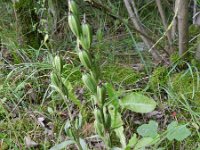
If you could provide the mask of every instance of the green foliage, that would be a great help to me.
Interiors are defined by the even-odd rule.
[[[140,139],[135,146],[136,147],[133,149],[138,150],[144,149],[144,148],[149,146],[152,145],[153,141],[154,140],[150,137],[145,137],[141,139]]]
[[[136,73],[133,69],[127,67],[121,66],[117,64],[110,64],[112,65],[108,65],[102,68],[102,75],[105,80],[115,84],[131,85],[133,84],[138,80],[140,75],[138,74],[140,73]]]
[[[158,123],[154,121],[149,121],[149,123],[148,124],[144,124],[137,128],[137,133],[143,137],[152,137],[153,138],[157,136],[159,134],[157,133],[158,127]]]
[[[67,140],[69,141],[65,141],[61,143],[56,145],[49,150],[61,150],[72,144],[76,143],[75,142],[71,140]]]
[[[30,1],[24,0],[20,0],[15,2],[15,7],[17,10],[22,9],[28,9],[32,8],[33,4],[33,0],[28,0]]]
[[[16,2],[14,6],[16,10],[16,14],[19,19],[19,23],[21,31],[23,35],[23,46],[27,46],[28,45],[34,48],[39,48],[41,43],[42,37],[43,39],[42,35],[37,32],[37,30],[38,29],[34,29],[34,25],[37,28],[37,23],[39,22],[38,17],[33,8],[33,7],[37,5],[37,2],[32,0],[20,0]]]
[[[200,26],[198,25],[196,25],[192,24],[191,26],[190,24],[189,30],[189,34],[192,38],[198,34],[199,34],[200,30]]]
[[[138,136],[134,133],[130,139],[127,145],[126,150],[131,149],[129,148],[134,147],[135,143],[136,144],[138,140],[137,137]]]
[[[5,104],[7,99],[5,98],[4,98],[0,100],[0,119],[4,118],[6,114],[6,109],[5,111],[4,104]]]
[[[156,102],[154,100],[147,97],[141,94],[137,93],[133,93],[126,96],[119,102],[118,100],[113,102],[114,89],[109,85],[103,84],[100,78],[100,72],[99,68],[96,63],[91,63],[96,61],[90,57],[92,55],[90,49],[91,49],[92,35],[91,31],[88,24],[84,23],[82,24],[82,28],[80,28],[80,20],[79,16],[77,12],[78,12],[76,5],[73,1],[70,1],[69,6],[71,12],[68,17],[68,21],[70,28],[76,37],[77,39],[77,51],[80,61],[84,67],[89,73],[82,73],[82,80],[87,89],[90,91],[91,97],[95,105],[93,111],[95,119],[94,125],[96,132],[104,142],[104,143],[108,149],[114,147],[113,143],[111,139],[112,131],[111,129],[114,129],[116,135],[120,140],[121,145],[124,149],[126,146],[126,142],[124,133],[123,122],[121,118],[121,115],[118,110],[120,105],[124,108],[127,108],[135,112],[144,113],[150,112],[154,110],[156,106]],[[51,78],[54,89],[61,95],[63,99],[68,98],[68,92],[63,92],[69,89],[64,90],[62,87],[63,84],[60,76],[61,76],[62,64],[60,59],[56,56],[53,64],[55,71],[52,72]],[[72,139],[75,141],[80,150],[82,146],[80,142],[79,137],[76,133],[78,128],[72,128],[70,131]],[[106,92],[112,92],[108,95],[111,99],[106,98]],[[70,125],[74,121],[70,118]]]
[[[0,139],[5,139],[5,141],[1,143],[1,148],[2,150],[6,150],[10,148],[9,147],[8,143],[9,143],[7,138],[6,137],[7,135],[3,133],[0,133]]]
[[[138,127],[137,129],[137,133],[143,137],[139,139],[138,139],[134,133],[133,137],[130,140],[128,145],[130,149],[130,147],[134,147],[135,149],[139,149],[144,148],[151,145],[155,145],[159,146],[161,139],[163,140],[166,138],[171,141],[174,140],[182,141],[188,137],[191,133],[191,131],[185,126],[187,125],[179,125],[178,122],[174,121],[169,124],[166,131],[162,131],[164,132],[160,134],[158,134],[158,123],[154,121],[149,121],[149,123],[148,124],[144,124]],[[163,138],[163,139],[161,138],[162,136]],[[165,135],[166,133],[166,137]]]
[[[167,78],[168,71],[166,67],[157,67],[153,72],[151,78],[150,76],[150,81],[149,81],[151,89],[155,90],[159,90],[157,89],[161,86],[165,86],[167,83],[168,76]]]
[[[188,93],[186,92],[190,92],[192,91],[192,87],[193,79],[189,73],[189,72],[185,74],[183,73],[185,72],[180,72],[182,73],[178,73],[172,76],[171,81],[172,79],[172,85],[173,89],[174,89],[178,92],[184,93],[184,92]],[[184,86],[185,85],[187,86]]]
[[[194,75],[187,71],[188,72],[182,72],[175,74],[171,77],[171,81],[170,83],[172,88],[174,92],[179,93],[179,94],[182,93],[188,98],[192,99],[193,95],[193,93],[194,91],[197,95],[198,93],[198,86],[197,86],[199,81],[198,80],[198,75],[197,77],[196,72]]]
[[[186,138],[191,134],[190,130],[185,126],[187,125],[178,125],[178,122],[174,121],[175,122],[172,122],[168,125],[167,130],[168,134],[167,132],[167,137],[170,141],[176,139],[178,141],[182,141]]]
[[[173,52],[175,53],[171,54],[170,58],[170,62],[173,64],[177,62],[180,58],[177,52]]]
[[[131,110],[138,113],[146,113],[150,112],[154,110],[156,106],[156,102],[152,99],[143,95],[144,94],[136,93],[132,93],[127,95],[121,100],[120,101],[120,105],[124,108]]]
[[[139,41],[139,34],[133,35],[132,30],[128,28],[128,19],[123,18],[127,24],[124,26],[119,20],[110,18],[103,10],[99,12],[92,7],[87,3],[81,1],[77,1],[81,9],[80,11],[77,6],[70,7],[65,0],[17,0],[14,6],[12,1],[3,0],[0,4],[1,11],[0,26],[0,44],[3,57],[0,61],[1,70],[0,97],[0,149],[36,149],[33,147],[27,147],[24,142],[24,137],[30,135],[33,140],[39,144],[38,149],[75,149],[86,150],[90,146],[95,146],[90,149],[96,149],[96,146],[103,146],[98,149],[134,150],[151,149],[170,149],[172,144],[177,148],[181,144],[186,149],[196,148],[199,137],[199,111],[195,110],[199,105],[200,94],[198,87],[199,74],[197,69],[198,62],[192,62],[192,71],[182,72],[169,75],[167,67],[158,67],[154,70],[148,84],[142,76],[149,76],[142,71],[137,73],[129,66],[135,63],[143,63],[149,66],[153,63],[146,60],[146,52],[140,54],[141,61],[133,51],[133,40]],[[165,123],[159,126],[157,121],[151,121],[138,127],[135,123],[141,115],[134,113],[146,113],[154,110],[157,103],[144,92],[129,92],[138,90],[130,88],[138,86],[142,88],[150,85],[151,90],[151,97],[156,97],[156,101],[164,107],[166,103],[171,112],[170,98],[174,98],[173,108],[177,109],[177,120],[181,120],[182,115],[190,126],[190,130],[186,125],[180,125],[176,122],[172,122],[165,131]],[[141,21],[158,36],[164,33],[154,1],[137,1],[138,12],[142,19]],[[110,12],[117,16],[126,16],[127,12],[124,8],[123,1],[111,1],[101,0],[100,4],[106,5]],[[72,35],[69,31],[67,16],[68,8],[75,17],[74,22],[70,27],[76,36]],[[181,67],[186,65],[176,53],[170,57],[172,64],[179,62]],[[190,31],[191,38],[198,34],[198,29],[191,26]],[[46,120],[42,123],[46,126],[40,127],[38,120],[41,116]],[[166,93],[162,92],[156,93],[159,87],[166,89]],[[49,59],[46,53],[57,56],[53,59]],[[93,136],[98,140],[98,144],[93,144]],[[170,19],[172,14],[168,11],[166,16]],[[143,120],[148,120],[147,116],[142,114]],[[173,119],[163,111],[164,115],[169,116],[169,120]],[[167,66],[170,68],[180,69],[173,66]],[[164,37],[162,44],[167,43]],[[30,46],[35,47],[30,49],[24,48]],[[16,17],[14,14],[14,9],[16,9]],[[86,15],[80,15],[83,11]],[[102,22],[98,26],[96,22]],[[93,29],[90,29],[89,22]],[[157,37],[152,35],[152,39]],[[41,46],[41,42],[46,46]],[[114,61],[110,65],[110,60]],[[171,142],[171,140],[176,140],[176,142]],[[169,5],[173,3],[170,0]],[[128,34],[132,36],[131,40]],[[88,75],[86,79],[84,75]],[[81,81],[82,76],[84,82]],[[188,136],[192,133],[192,137]],[[183,139],[184,143],[180,143]],[[168,8],[166,4],[165,9]],[[160,99],[164,104],[159,101]]]

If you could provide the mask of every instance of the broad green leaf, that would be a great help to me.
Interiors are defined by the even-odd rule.
[[[140,150],[148,146],[152,145],[152,142],[155,140],[153,138],[149,137],[145,137],[141,139],[140,139],[135,146],[135,149],[133,150]]]
[[[121,115],[118,111],[118,109],[113,106],[115,105],[109,105],[109,110],[108,108],[111,118],[111,128],[114,129],[115,132],[117,137],[120,139],[120,142],[123,148],[127,147],[126,146],[126,139],[124,133],[123,121],[121,117]]]
[[[170,123],[167,128],[167,137],[170,141],[176,139],[177,141],[181,141],[188,137],[191,133],[191,131],[185,126],[187,125],[178,125],[178,122],[174,121]]]
[[[120,141],[122,148],[125,148],[126,146],[126,140],[124,132],[124,127],[122,126],[114,130],[117,136],[120,140]]]
[[[66,149],[66,147],[72,144],[75,144],[75,141],[71,140],[67,140],[69,141],[65,141],[61,143],[54,146],[55,147],[50,148],[50,150],[57,150]]]
[[[143,137],[152,137],[153,138],[157,136],[158,135],[157,131],[158,127],[158,123],[154,121],[149,121],[149,123],[148,124],[144,124],[138,127],[137,129],[137,133]]]
[[[200,146],[198,146],[197,150],[200,150]]]
[[[120,96],[120,93],[116,91],[115,90],[111,84],[107,83],[106,84],[106,89],[108,93],[109,103],[110,103],[117,109],[119,106],[119,101],[118,97]]]
[[[123,125],[123,120],[121,119],[121,115],[118,111],[118,109],[116,109],[113,105],[109,105],[109,109],[108,110],[110,114],[111,118],[111,127],[112,129],[117,128]]]
[[[127,95],[120,101],[120,105],[124,108],[131,110],[138,113],[146,113],[150,112],[154,110],[156,106],[156,102],[153,99],[149,98],[146,96],[142,94],[136,93],[132,93]]]
[[[137,136],[138,135],[134,134],[133,135],[129,141],[127,146],[126,149],[127,150],[132,149],[130,148],[134,147],[137,142],[138,141]]]

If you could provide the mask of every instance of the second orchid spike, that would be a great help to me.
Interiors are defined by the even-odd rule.
[[[78,8],[76,2],[73,0],[69,0],[68,3],[69,8],[70,12],[72,12],[74,15],[79,16]]]
[[[77,16],[73,14],[69,14],[68,19],[68,23],[70,28],[74,34],[75,36],[79,38],[81,35],[81,30],[80,21]]]

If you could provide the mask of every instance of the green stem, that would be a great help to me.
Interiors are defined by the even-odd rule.
[[[101,106],[100,110],[103,122],[104,134],[104,142],[106,145],[108,149],[112,147],[111,138],[110,134],[110,130],[108,129],[106,129],[106,123],[103,110],[103,105],[105,104],[101,104]]]

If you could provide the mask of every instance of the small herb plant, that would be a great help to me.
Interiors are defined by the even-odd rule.
[[[158,123],[154,121],[150,121],[149,124],[144,124],[137,129],[137,131],[141,138],[139,138],[136,133],[130,138],[128,142],[126,141],[126,137],[124,133],[123,121],[119,110],[123,109],[127,109],[139,113],[146,113],[150,112],[154,110],[156,106],[156,102],[152,99],[140,93],[122,93],[115,90],[112,85],[102,80],[101,73],[101,69],[95,58],[91,52],[92,38],[93,37],[92,32],[90,25],[86,23],[86,17],[81,24],[78,8],[76,4],[73,0],[69,0],[69,11],[68,20],[69,26],[71,30],[77,39],[76,52],[78,56],[83,67],[82,76],[82,80],[85,86],[89,92],[91,96],[92,101],[91,103],[95,120],[94,122],[94,126],[96,133],[100,139],[104,142],[106,149],[110,149],[125,150],[133,149],[138,150],[155,144],[161,141],[160,135],[157,133]],[[72,98],[72,91],[69,91],[69,85],[66,80],[61,77],[63,67],[62,62],[59,56],[55,56],[53,66],[54,67],[53,71],[51,75],[52,86],[61,96],[66,103],[70,100],[79,107],[82,104],[76,99]],[[65,130],[67,134],[70,139],[59,144],[53,147],[52,150],[65,148],[67,145],[75,144],[79,150],[84,150],[88,149],[86,142],[80,136],[78,131],[81,127],[82,122],[80,117],[77,119],[73,119],[69,110],[69,116],[70,118],[65,126]],[[177,122],[173,122],[167,128],[166,135],[169,140],[177,139],[175,140],[182,140],[190,135],[190,131],[183,125],[179,126]],[[121,145],[117,144],[113,142],[113,135],[115,135],[118,139]],[[182,135],[179,133],[185,133]]]

